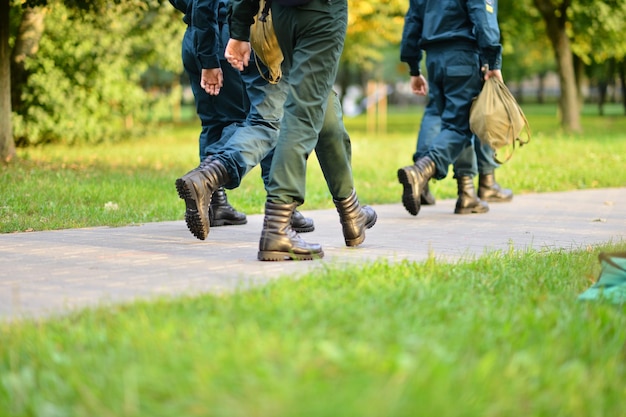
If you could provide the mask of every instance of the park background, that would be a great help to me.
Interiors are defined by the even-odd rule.
[[[150,132],[161,122],[186,120],[184,107],[193,101],[181,64],[180,45],[185,26],[181,14],[166,1],[112,1],[1,0],[0,8],[0,156],[3,161],[13,159],[16,147],[58,143],[68,144],[112,142],[136,138]],[[575,1],[525,0],[499,3],[498,16],[502,32],[504,78],[520,103],[557,103],[555,121],[567,132],[582,132],[580,118],[584,103],[595,103],[601,115],[607,103],[622,103],[626,112],[626,64],[624,58],[626,50],[626,1]],[[408,92],[408,67],[399,61],[399,43],[408,1],[388,0],[384,1],[350,1],[348,33],[335,88],[343,98],[348,117],[366,110],[383,114],[378,121],[370,120],[370,126],[385,125],[384,117],[391,107],[422,103]],[[383,97],[387,100],[382,107],[376,105]]]
[[[190,88],[181,63],[181,42],[185,27],[181,14],[166,1],[4,1],[0,1],[0,152],[3,176],[0,233],[181,219],[180,202],[172,191],[171,181],[197,165],[199,125]],[[522,106],[531,124],[532,145],[517,150],[505,168],[498,171],[499,183],[517,193],[623,186],[626,113],[625,97],[626,1],[575,1],[556,2],[534,0],[498,4],[503,47],[504,78]],[[397,168],[411,163],[425,98],[410,94],[408,67],[399,61],[399,43],[408,1],[389,0],[376,2],[350,1],[348,33],[336,86],[344,104],[345,123],[352,138],[356,187],[362,200],[371,204],[398,202]],[[264,197],[259,175],[255,171],[245,178],[240,190],[229,193],[231,204],[250,214],[262,212]],[[333,206],[316,164],[311,162],[304,210]],[[456,196],[454,181],[440,181],[431,185],[439,199]],[[60,185],[73,188],[72,194],[58,191]]]
[[[0,322],[0,416],[421,416],[559,416],[578,417],[622,415],[626,369],[626,317],[623,306],[574,301],[599,276],[598,252],[626,251],[624,241],[566,251],[535,250],[498,252],[452,264],[432,258],[423,263],[371,264],[325,270],[311,275],[278,279],[268,285],[230,294],[209,294],[87,309],[56,317]],[[2,159],[0,189],[0,234],[92,226],[114,226],[183,219],[184,207],[174,190],[174,179],[196,165],[199,128],[179,56],[184,25],[180,14],[163,1],[0,1],[0,148]],[[499,181],[517,194],[626,186],[626,122],[624,102],[625,1],[521,1],[500,3],[505,78],[529,118],[533,137],[498,173]],[[353,140],[353,165],[359,197],[368,204],[400,203],[395,169],[410,162],[424,103],[407,93],[408,71],[399,61],[398,44],[408,1],[350,1],[349,32],[336,86],[346,102],[346,125]],[[236,207],[248,213],[261,213],[265,194],[258,174],[250,173],[240,189],[229,194]],[[333,207],[318,167],[310,163],[305,209]],[[455,198],[455,182],[443,179],[432,186],[438,198]]]

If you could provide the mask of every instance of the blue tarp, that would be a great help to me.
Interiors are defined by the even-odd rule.
[[[601,265],[601,271],[595,284],[578,296],[578,300],[603,300],[618,304],[622,304],[626,303],[626,252],[621,253],[600,253],[599,258]]]

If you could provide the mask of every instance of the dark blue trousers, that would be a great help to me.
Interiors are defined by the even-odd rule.
[[[224,84],[218,96],[212,96],[205,92],[200,86],[202,66],[198,59],[194,42],[194,28],[189,26],[185,33],[182,44],[182,59],[185,70],[189,78],[194,96],[197,113],[201,122],[202,128],[199,139],[199,153],[200,161],[213,154],[221,147],[220,140],[224,129],[233,123],[242,122],[246,119],[249,108],[249,102],[239,71],[233,68],[224,58],[224,49],[229,37],[228,25],[223,25],[221,30],[220,53],[222,58],[220,63],[224,78]]]
[[[482,87],[482,77],[478,50],[456,49],[452,46],[436,48],[427,50],[426,57],[430,97],[441,119],[441,128],[439,132],[432,140],[425,154],[435,162],[436,170],[435,179],[442,179],[447,176],[449,165],[453,164],[465,149],[472,146],[473,135],[469,127],[469,113],[473,98],[478,95]]]

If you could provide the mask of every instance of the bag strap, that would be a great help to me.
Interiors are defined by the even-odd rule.
[[[260,16],[259,19],[262,22],[266,22],[267,17],[269,16],[272,0],[266,0]]]
[[[268,24],[267,20],[269,16],[272,0],[261,0],[263,7],[257,22],[254,24],[263,24],[263,31],[266,32],[265,24]],[[276,84],[280,81],[280,77],[276,79],[273,79],[270,74],[266,77],[259,63],[259,59],[255,52],[254,60],[258,71],[261,77],[266,81],[271,84]],[[270,24],[274,24],[271,21]]]
[[[530,142],[531,136],[530,126],[526,117],[524,113],[514,97],[506,85],[501,81],[497,79],[499,84],[500,84],[503,92],[507,97],[510,103],[514,103],[517,111],[518,111],[524,122],[524,129],[527,135],[527,140],[523,141],[520,137],[514,139],[520,144],[518,145],[522,146]]]
[[[260,66],[259,62],[260,60],[256,54],[255,53],[254,61],[260,76],[266,81],[271,84],[276,84],[280,81],[280,77],[276,79],[273,79],[270,74],[266,77],[264,73],[262,68]]]
[[[496,83],[499,87],[497,91],[502,96],[506,97],[508,100],[507,102],[515,104],[515,110],[518,111],[524,122],[524,129],[527,134],[527,140],[523,142],[520,137],[513,138],[512,145],[513,149],[506,159],[504,161],[500,161],[495,152],[494,155],[494,161],[500,164],[506,163],[512,156],[516,147],[516,142],[518,142],[520,147],[529,143],[531,138],[530,127],[526,117],[519,105],[506,85],[498,78],[494,77]],[[514,135],[512,120],[513,120],[512,114],[513,106],[505,105],[505,110],[509,119],[509,132],[510,136]],[[499,101],[504,102],[504,99]]]

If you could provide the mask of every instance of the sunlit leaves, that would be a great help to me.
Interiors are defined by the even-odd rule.
[[[408,7],[408,2],[400,0],[362,1],[355,0],[349,0],[349,9],[348,32],[342,61],[349,64],[356,64],[369,71],[383,59],[382,51],[390,45],[399,45],[401,38],[404,16]]]

